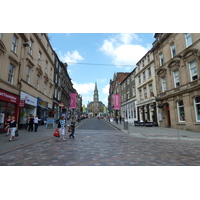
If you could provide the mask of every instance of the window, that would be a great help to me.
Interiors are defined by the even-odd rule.
[[[185,122],[185,115],[183,101],[181,100],[177,102],[177,103],[178,112],[179,122]]]
[[[160,61],[160,65],[161,67],[164,63],[164,58],[162,53],[159,54]]]
[[[12,43],[12,51],[16,53],[17,51],[18,38],[14,33]]]
[[[38,54],[38,65],[41,65],[41,55],[42,55],[40,51]]]
[[[11,84],[13,84],[14,80],[14,68],[15,68],[11,63],[10,65],[8,75],[8,82]]]
[[[146,79],[146,74],[144,70],[143,75],[143,81],[147,80]]]
[[[50,77],[52,80],[52,67],[50,70]]]
[[[36,89],[39,90],[39,82],[40,76],[38,74],[36,77]]]
[[[177,70],[173,72],[174,76],[174,87],[179,87],[180,86],[179,81],[179,74],[178,70]]]
[[[162,92],[165,92],[166,90],[166,81],[165,77],[163,78],[161,78],[162,88]]]
[[[149,84],[149,90],[151,98],[153,95],[154,97],[153,90],[152,84]]]
[[[148,71],[149,78],[152,76],[151,71],[151,66],[150,68],[149,66]]]
[[[32,55],[33,47],[33,41],[34,40],[30,39],[29,46],[29,52],[28,53]]]
[[[46,96],[46,85],[48,84],[44,83],[44,93]]]
[[[144,59],[142,62],[142,67],[144,67]]]
[[[30,75],[31,67],[29,66],[27,66],[26,75],[26,82],[29,83],[30,83]]]
[[[46,73],[48,73],[48,61],[46,61],[45,72]]]
[[[147,55],[147,60],[149,64],[150,61],[150,55]]]
[[[142,100],[142,92],[143,91],[139,90],[140,100]]]
[[[171,52],[171,56],[173,59],[176,55],[176,51],[174,43],[173,42],[170,46]]]
[[[144,91],[144,97],[146,100],[147,96],[147,90],[145,86]]]
[[[185,33],[185,35],[186,47],[190,46],[192,43],[192,38],[190,33]]]
[[[194,106],[195,110],[196,120],[198,122],[200,122],[200,96],[199,96],[195,98],[194,101]]]
[[[2,33],[0,33],[0,38],[2,38]]]
[[[197,80],[198,79],[197,72],[196,61],[193,61],[189,63],[190,75],[191,81]]]
[[[139,84],[141,83],[141,76],[140,75],[138,76]]]

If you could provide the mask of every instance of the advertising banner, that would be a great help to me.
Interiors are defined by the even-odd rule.
[[[114,94],[114,110],[120,110],[120,95],[118,94]]]
[[[70,93],[70,108],[75,109],[76,107],[76,93]]]

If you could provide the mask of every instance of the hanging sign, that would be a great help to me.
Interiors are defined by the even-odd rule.
[[[70,93],[70,108],[75,109],[76,107],[76,93]]]
[[[114,94],[114,110],[120,110],[120,95],[118,94]]]

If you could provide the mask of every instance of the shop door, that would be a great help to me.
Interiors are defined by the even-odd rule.
[[[167,121],[167,126],[170,127],[171,127],[171,122],[170,115],[170,111],[169,104],[167,104],[166,107]]]

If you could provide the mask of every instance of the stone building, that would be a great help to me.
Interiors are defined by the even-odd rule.
[[[153,42],[153,46],[152,51],[154,55],[157,91],[157,100],[159,109],[158,114],[158,118],[160,122],[160,126],[176,128],[185,130],[200,131],[200,33],[156,33],[154,37],[155,37],[155,41]]]
[[[53,81],[54,67],[54,52],[49,42],[47,34],[39,33],[0,33],[0,69],[1,73],[0,78],[1,89],[1,93],[7,96],[1,103],[2,106],[0,112],[3,116],[0,121],[4,122],[8,115],[13,115],[19,120],[20,126],[26,123],[26,119],[29,114],[35,115],[38,114],[40,118],[46,117],[52,110]],[[20,100],[26,101],[22,104],[19,104]],[[3,128],[3,125],[0,125],[1,129]],[[14,101],[11,99],[16,98]]]
[[[121,90],[120,95],[121,93],[121,114],[122,118],[126,119],[129,123],[133,123],[136,119],[137,121],[136,108],[136,93],[135,76],[135,69],[130,73],[129,73],[127,77],[120,83]]]
[[[156,94],[157,96],[156,85],[155,77],[154,60],[153,54],[150,49],[136,64],[137,67],[135,69],[136,72],[135,77],[136,88],[137,108],[137,120],[140,121],[149,121],[153,122],[158,123],[157,117],[157,113]]]
[[[104,107],[105,105],[100,101],[99,100],[99,96],[98,92],[97,83],[95,83],[94,95],[93,96],[93,101],[88,103],[87,107],[88,111],[88,115],[94,117],[98,116],[101,117],[103,116]]]
[[[122,96],[121,91],[121,84],[120,86],[121,82],[131,73],[118,72],[116,73],[114,73],[113,80],[110,80],[109,94],[108,99],[108,109],[110,117],[114,117],[122,115],[121,114],[121,110],[117,111],[119,110],[114,110],[114,94],[120,94],[120,98]]]

